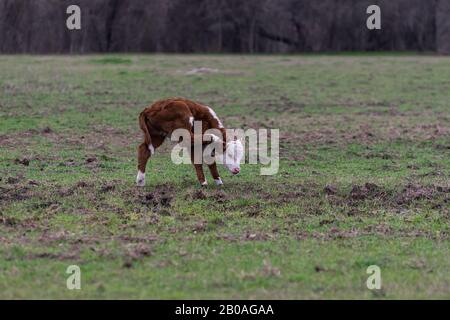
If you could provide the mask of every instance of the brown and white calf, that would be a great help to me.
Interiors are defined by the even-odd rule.
[[[209,107],[187,99],[181,98],[172,98],[155,102],[141,113],[139,117],[139,123],[140,127],[144,133],[144,141],[138,148],[138,172],[136,182],[138,186],[145,186],[145,171],[148,160],[158,147],[164,142],[165,138],[170,136],[175,129],[185,129],[189,131],[191,136],[190,146],[193,150],[194,145],[194,141],[198,141],[193,133],[194,121],[201,121],[202,137],[206,130],[211,129],[216,129],[221,132],[223,145],[223,153],[215,155],[220,157],[225,167],[233,174],[238,174],[240,171],[240,162],[243,156],[243,147],[240,140],[235,140],[227,141],[226,131],[222,123],[214,111]],[[199,181],[201,185],[207,185],[202,164],[194,163],[193,151],[190,151],[191,159]],[[207,165],[217,185],[221,185],[222,182],[215,162]],[[218,141],[218,137],[210,136],[214,141]]]

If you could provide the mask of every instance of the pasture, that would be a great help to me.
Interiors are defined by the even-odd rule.
[[[0,298],[61,298],[214,299],[421,298],[450,298],[449,220],[450,216],[450,58],[434,56],[357,54],[353,55],[289,55],[283,56],[193,55],[0,56]],[[138,113],[155,100],[180,95],[212,106],[227,128],[280,128],[280,167],[277,176],[259,176],[260,165],[242,165],[239,176],[232,176],[220,165],[219,169],[225,185],[217,188],[208,173],[209,187],[200,188],[191,165],[174,165],[170,159],[171,144],[167,141],[148,162],[146,187],[136,188],[136,149],[142,138],[137,122]],[[66,267],[77,264],[81,269],[81,290],[66,289]],[[381,268],[382,290],[368,290],[366,267],[377,264]]]

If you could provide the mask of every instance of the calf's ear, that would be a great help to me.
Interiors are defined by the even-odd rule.
[[[238,141],[242,144],[244,143],[245,139],[245,137],[239,137],[239,138],[236,136],[234,136],[233,141]]]
[[[234,141],[238,141],[242,144],[244,144],[245,140],[245,137],[239,137],[239,139],[236,135],[234,138]]]

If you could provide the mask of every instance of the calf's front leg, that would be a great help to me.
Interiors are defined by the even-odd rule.
[[[223,183],[220,177],[217,167],[216,162],[211,163],[213,164],[208,165],[210,172],[217,186],[218,185],[222,185]]]
[[[151,151],[150,151],[148,146],[144,143],[142,143],[138,148],[138,172],[137,176],[136,181],[137,186],[143,187],[145,184],[145,173],[147,162],[151,155]]]

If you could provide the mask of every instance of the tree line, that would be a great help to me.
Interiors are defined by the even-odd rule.
[[[0,53],[80,53],[103,52],[181,52],[281,53],[339,51],[370,51],[374,50],[401,51],[436,51],[442,53],[450,53],[450,0],[31,0],[0,0]],[[377,4],[381,9],[381,30],[368,30],[366,26],[367,6]],[[67,7],[76,3],[81,9],[81,30],[70,30],[66,27]]]

